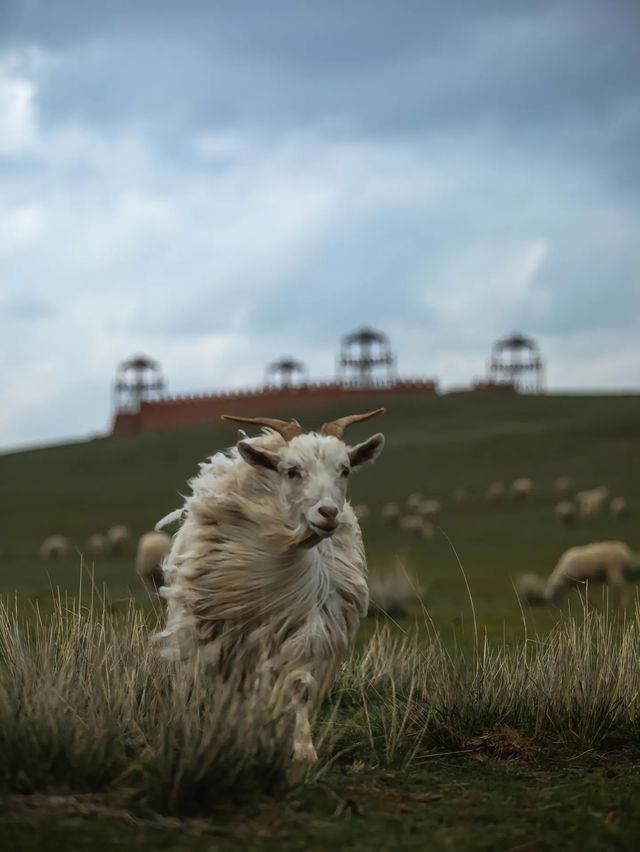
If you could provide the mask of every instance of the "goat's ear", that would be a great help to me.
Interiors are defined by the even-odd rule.
[[[348,449],[348,453],[350,462],[352,468],[356,468],[368,462],[374,461],[379,455],[384,447],[385,439],[383,434],[377,433],[364,442]]]
[[[240,441],[237,445],[238,450],[242,458],[249,464],[255,467],[262,467],[271,470],[277,470],[279,458],[277,454],[259,448],[249,441]]]

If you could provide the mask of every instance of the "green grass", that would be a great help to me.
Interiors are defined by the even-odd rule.
[[[562,551],[571,545],[617,537],[640,549],[634,516],[625,524],[605,516],[567,531],[553,518],[553,481],[559,474],[572,474],[579,488],[608,483],[613,493],[627,496],[633,513],[640,513],[640,397],[520,396],[461,394],[434,398],[421,396],[389,402],[382,395],[366,404],[388,403],[389,413],[376,423],[352,427],[354,441],[381,427],[389,442],[375,467],[364,470],[352,479],[351,498],[369,504],[374,516],[363,525],[370,567],[385,569],[399,559],[419,576],[428,591],[430,615],[445,637],[468,641],[471,629],[469,598],[457,557],[463,565],[474,600],[479,624],[493,637],[522,636],[522,619],[511,581],[521,572],[549,573]],[[0,456],[0,592],[47,598],[53,584],[74,593],[78,586],[80,554],[89,535],[124,521],[138,534],[153,527],[156,521],[178,505],[199,462],[235,439],[235,428],[214,422],[208,427],[106,439]],[[445,509],[433,541],[420,541],[381,526],[376,517],[385,501],[401,502],[414,490],[443,501]],[[146,597],[132,570],[133,550],[124,559],[96,558],[94,568],[98,584],[107,583],[112,600]],[[508,483],[519,476],[531,476],[537,489],[528,505],[487,506],[481,498],[488,483],[496,479]],[[36,554],[44,537],[57,532],[68,535],[77,550],[65,563],[43,563]],[[313,413],[285,412],[312,426],[339,412],[327,408]],[[453,487],[465,485],[472,496],[469,506],[455,508],[450,498]],[[544,629],[556,621],[552,610],[529,613],[533,628]]]
[[[492,849],[531,844],[533,848],[632,848],[638,833],[640,698],[637,688],[640,653],[640,611],[623,618],[591,611],[567,619],[546,638],[513,646],[478,645],[476,654],[449,653],[436,637],[401,639],[383,629],[345,665],[326,706],[314,724],[320,762],[303,786],[286,785],[292,728],[288,714],[270,720],[262,684],[258,680],[240,697],[234,684],[220,683],[207,668],[170,670],[149,648],[147,627],[139,611],[114,614],[100,607],[86,610],[60,598],[48,620],[25,622],[15,610],[0,610],[0,828],[11,849],[27,848],[38,830],[45,848],[128,848],[314,848],[423,848],[428,836],[430,848]]]
[[[15,852],[74,850],[78,852],[103,852],[121,850],[152,852],[217,852],[222,849],[273,852],[305,849],[396,850],[476,850],[486,852],[497,850],[583,850],[587,852],[637,849],[640,839],[637,802],[640,797],[640,773],[637,765],[624,756],[614,755],[605,758],[529,763],[511,760],[477,762],[463,758],[446,758],[420,769],[407,778],[396,773],[367,772],[319,787],[298,791],[277,804],[264,800],[250,809],[231,809],[217,814],[208,824],[151,819],[133,824],[125,818],[107,817],[97,801],[93,808],[85,801],[72,800],[40,809],[18,810],[0,819],[0,829],[5,847]]]
[[[369,677],[367,687],[344,689],[338,727],[329,731],[325,745],[326,769],[318,780],[288,794],[212,806],[205,820],[172,822],[160,816],[163,775],[146,751],[138,781],[149,771],[149,789],[160,797],[147,813],[136,803],[134,824],[89,783],[80,800],[73,782],[37,787],[48,792],[42,803],[25,787],[29,804],[6,800],[0,811],[0,831],[11,849],[31,848],[35,831],[39,848],[219,849],[382,848],[431,849],[631,849],[639,844],[637,671],[633,622],[627,635],[626,669],[619,668],[619,629],[588,645],[581,657],[561,657],[565,644],[552,638],[581,625],[564,608],[521,612],[511,581],[521,572],[549,573],[563,550],[575,544],[617,537],[638,550],[637,519],[640,508],[640,397],[517,397],[462,394],[439,398],[371,399],[366,405],[388,404],[389,414],[377,423],[353,427],[354,442],[380,427],[389,440],[380,462],[353,478],[351,500],[369,504],[374,515],[363,528],[370,566],[382,571],[400,559],[428,590],[427,613],[418,612],[419,656],[439,653],[440,667],[431,668],[419,707],[404,695],[390,702],[389,682]],[[208,427],[81,443],[0,456],[0,594],[16,598],[22,618],[36,599],[49,624],[54,585],[74,595],[78,588],[82,548],[90,534],[124,522],[138,535],[179,504],[199,461],[235,440],[230,426],[216,423]],[[604,484],[628,499],[632,514],[626,524],[605,516],[567,530],[554,521],[552,483],[559,474],[572,474],[579,489]],[[385,501],[402,502],[413,490],[442,501],[445,508],[435,538],[422,542],[381,526],[375,518]],[[133,573],[133,547],[123,559],[100,558],[91,566],[98,588],[104,583],[117,610],[149,604]],[[486,506],[481,496],[491,480],[509,481],[530,475],[537,489],[527,505]],[[127,749],[105,747],[110,760],[79,758],[67,771],[72,778],[88,770],[118,777],[127,763]],[[36,554],[43,539],[53,533],[67,534],[78,550],[64,563],[43,563]],[[535,746],[531,754],[482,743],[483,722],[493,732],[506,724]],[[316,412],[281,412],[314,426],[341,412],[327,409]],[[82,739],[61,709],[57,715],[72,755]],[[470,491],[470,505],[454,508],[449,495],[460,484]],[[392,760],[387,751],[400,717],[409,719]],[[31,747],[41,746],[52,726],[32,724]],[[213,765],[203,787],[219,791],[224,778]],[[361,654],[377,626],[371,618],[360,629]],[[541,699],[551,691],[564,697],[553,712]],[[396,635],[411,634],[414,625],[406,620],[392,627]],[[335,761],[331,755],[356,744],[357,754]],[[516,685],[503,678],[510,671],[532,676]],[[55,692],[45,677],[39,693],[50,698]],[[433,751],[466,751],[462,756],[433,757]],[[52,762],[35,759],[43,778]],[[4,768],[25,762],[19,750]],[[89,600],[91,585],[85,572],[83,598]],[[425,733],[416,752],[416,726]],[[149,738],[159,732],[159,725],[146,728]],[[611,658],[603,661],[602,647],[610,648]],[[575,597],[570,609],[581,614]],[[120,727],[110,729],[117,743]],[[33,614],[26,619],[38,631]]]

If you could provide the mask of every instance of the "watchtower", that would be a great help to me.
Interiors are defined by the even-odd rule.
[[[489,366],[489,381],[498,384],[506,382],[512,383],[516,390],[523,392],[530,392],[539,393],[545,390],[545,365],[535,341],[523,334],[515,333],[493,343]]]
[[[165,392],[165,384],[158,362],[142,355],[137,355],[119,365],[114,386],[114,403],[117,411],[129,411],[134,412],[139,410],[141,401],[157,400]]]
[[[337,377],[339,382],[344,385],[354,385],[360,387],[369,387],[382,384],[390,385],[395,381],[396,373],[395,358],[386,335],[369,327],[364,327],[342,337],[337,367]]]
[[[303,363],[289,356],[285,356],[268,365],[265,372],[265,384],[268,386],[275,386],[282,388],[298,387],[307,383],[307,369]]]

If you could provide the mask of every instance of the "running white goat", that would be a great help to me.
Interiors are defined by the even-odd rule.
[[[236,447],[213,456],[190,483],[193,491],[183,509],[166,517],[158,526],[184,517],[165,562],[165,585],[160,592],[168,601],[167,628],[159,635],[166,643],[166,655],[183,658],[196,651],[224,675],[253,677],[261,665],[272,671],[275,707],[295,707],[293,758],[300,766],[317,760],[311,736],[309,717],[327,691],[353,639],[361,617],[366,615],[369,601],[365,557],[359,525],[345,494],[350,473],[380,455],[385,439],[380,433],[351,448],[341,439],[347,426],[385,412],[382,408],[366,414],[352,415],[323,425],[320,433],[306,433],[296,421],[224,416],[225,420],[266,427],[260,437],[240,439]]]

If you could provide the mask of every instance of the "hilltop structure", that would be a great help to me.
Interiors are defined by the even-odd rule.
[[[437,381],[431,378],[401,379],[398,375],[396,359],[387,335],[370,327],[362,327],[342,337],[336,361],[336,377],[328,381],[309,380],[306,365],[291,356],[283,357],[266,366],[263,385],[245,390],[232,390],[196,395],[169,396],[158,363],[145,356],[135,356],[119,366],[114,388],[115,413],[112,432],[117,435],[216,422],[222,414],[231,413],[241,416],[270,415],[286,418],[304,410],[334,405],[340,410],[391,405],[398,395],[434,395],[438,393]],[[522,334],[511,334],[493,345],[486,378],[460,390],[485,393],[543,392],[545,364],[535,341]]]
[[[159,399],[164,394],[166,387],[159,365],[156,361],[143,355],[137,355],[119,364],[114,389],[114,402],[117,411],[137,411],[140,407],[141,403]]]
[[[344,336],[341,342],[341,348],[337,368],[337,381],[343,385],[364,388],[380,383],[392,386],[396,377],[396,369],[395,358],[388,339],[386,335],[369,327],[365,327]]]
[[[519,333],[514,333],[497,341],[493,345],[488,368],[488,385],[498,386],[502,384],[510,385],[519,392],[540,393],[545,390],[545,365],[535,341],[531,338]]]
[[[114,435],[134,434],[138,432],[216,422],[224,412],[245,416],[276,414],[284,418],[301,410],[334,404],[344,410],[392,403],[394,396],[410,394],[436,395],[439,390],[435,379],[398,379],[395,358],[386,335],[371,328],[363,328],[343,337],[338,357],[336,379],[331,381],[309,381],[305,365],[288,355],[267,366],[264,386],[246,390],[182,396],[163,395],[164,385],[158,365],[150,359],[138,356],[120,366],[114,388],[116,408],[112,431]]]
[[[268,365],[265,374],[265,387],[271,387],[290,388],[295,386],[300,387],[306,385],[308,380],[306,365],[290,356],[286,356]]]

